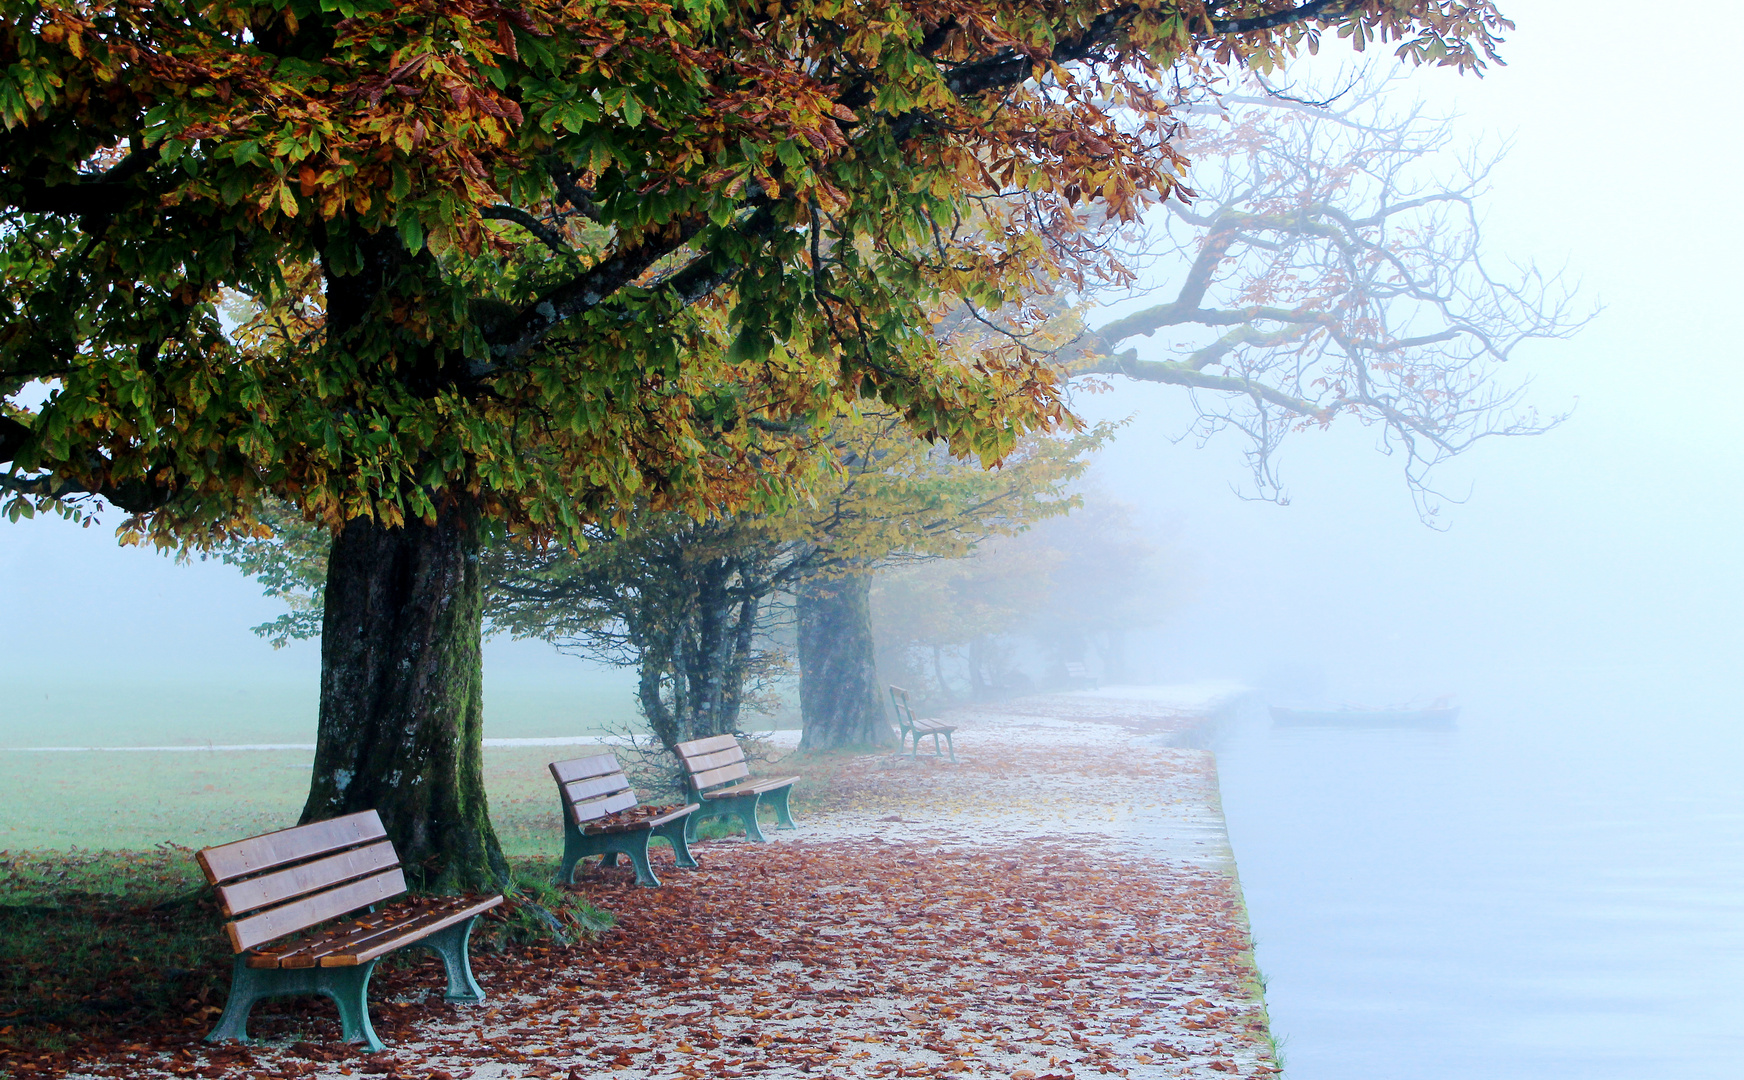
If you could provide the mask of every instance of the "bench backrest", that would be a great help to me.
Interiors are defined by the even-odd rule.
[[[549,768],[559,787],[564,816],[578,826],[621,810],[636,806],[639,800],[615,755],[609,753],[590,757],[550,763]]]
[[[196,859],[210,884],[215,886],[221,911],[234,920],[225,925],[234,952],[240,952],[406,893],[407,887],[396,852],[375,810],[369,810],[197,851]]]
[[[915,724],[915,717],[909,699],[909,693],[906,689],[893,685],[889,685],[889,692],[899,726],[905,732],[911,730]]]
[[[686,770],[688,782],[694,792],[699,793],[711,788],[750,777],[743,750],[733,735],[721,735],[680,743],[674,748]]]
[[[1081,662],[1066,662],[1064,666],[1065,671],[1068,677],[1072,678],[1083,679],[1089,677],[1089,672],[1086,665]]]

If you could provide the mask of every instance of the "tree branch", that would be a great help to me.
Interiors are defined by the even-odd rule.
[[[574,254],[573,249],[559,231],[549,226],[528,212],[510,205],[500,205],[485,208],[481,212],[481,218],[509,221],[519,225],[531,233],[555,253],[561,255]]]

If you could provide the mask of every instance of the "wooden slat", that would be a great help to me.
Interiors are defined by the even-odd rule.
[[[692,779],[698,790],[748,776],[750,770],[741,762],[735,764],[721,767],[704,772],[694,774]]]
[[[652,828],[689,815],[700,808],[700,804],[690,804],[662,815],[631,821],[594,820],[583,827],[583,832],[590,834],[611,833],[637,831]]]
[[[363,947],[385,934],[397,932],[401,928],[432,915],[440,916],[472,899],[459,896],[442,896],[403,901],[328,927],[311,936],[287,943],[279,947],[252,950],[249,966],[260,967],[309,968],[318,966],[321,958],[331,953]]]
[[[452,911],[438,918],[423,922],[415,935],[379,939],[365,947],[323,957],[320,964],[324,967],[351,966],[367,962],[403,946],[407,941],[425,937],[447,927],[500,905],[504,901],[500,895]]]
[[[219,887],[217,893],[223,914],[231,916],[288,900],[398,865],[398,859],[391,842],[383,841],[365,847],[353,849],[328,857]]]
[[[703,772],[745,760],[745,756],[741,748],[736,744],[728,749],[691,757],[684,762],[687,768],[692,774]]]
[[[691,757],[710,753],[738,745],[733,735],[720,735],[676,744],[675,750],[680,757],[687,760]]]
[[[196,857],[210,884],[216,885],[384,838],[386,834],[376,810],[362,812],[266,834],[200,851]]]
[[[294,969],[356,965],[425,937],[436,931],[501,904],[502,897],[453,896],[428,898],[407,902],[338,926],[281,952],[260,951],[248,958],[249,966],[257,968],[280,967]]]
[[[617,794],[573,804],[572,810],[576,823],[580,824],[614,812],[636,806],[639,800],[634,791],[625,791]]]
[[[955,731],[957,727],[922,720],[914,722],[910,727],[923,734],[934,732],[946,733]]]
[[[563,784],[600,775],[623,772],[622,768],[614,754],[607,754],[550,763],[549,768],[558,783]]]
[[[703,794],[703,799],[715,799],[755,793],[761,793],[787,786],[797,781],[797,776],[777,779],[759,780],[751,780]]]
[[[230,922],[226,926],[234,951],[239,952],[404,893],[407,888],[401,869],[396,868]]]
[[[618,773],[613,775],[576,781],[562,786],[566,800],[572,804],[631,789],[629,782],[624,774]]]

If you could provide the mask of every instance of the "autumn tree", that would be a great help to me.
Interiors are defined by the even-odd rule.
[[[128,511],[123,537],[194,546],[256,527],[251,508],[270,492],[334,533],[326,589],[318,749],[305,820],[373,806],[426,889],[494,884],[505,871],[481,788],[480,535],[493,526],[530,538],[567,537],[634,504],[702,516],[787,495],[792,447],[844,399],[874,398],[901,412],[914,430],[992,462],[1062,415],[1054,374],[1017,339],[965,363],[925,332],[925,310],[945,298],[994,309],[1041,278],[1097,274],[1106,260],[1069,222],[1130,219],[1174,191],[1182,164],[1167,101],[1172,72],[1246,64],[1272,68],[1325,34],[1392,44],[1410,61],[1480,67],[1505,24],[1488,0],[1243,0],[1166,4],[913,1],[889,8],[815,0],[780,6],[696,0],[448,0],[218,0],[190,5],[0,0],[0,455],[8,512],[85,512],[99,499]],[[239,329],[219,315],[227,297],[247,311]]]
[[[1178,143],[1193,159],[1194,199],[1167,203],[1140,249],[1166,298],[1121,315],[1080,339],[1074,369],[1180,386],[1191,392],[1200,437],[1231,428],[1247,436],[1256,496],[1285,500],[1277,468],[1279,447],[1290,432],[1348,419],[1376,428],[1381,450],[1400,453],[1407,481],[1426,519],[1438,510],[1433,468],[1490,437],[1539,434],[1561,418],[1540,416],[1523,398],[1527,381],[1506,369],[1508,359],[1528,340],[1566,337],[1589,321],[1560,276],[1530,264],[1505,264],[1484,246],[1480,203],[1500,154],[1459,139],[1452,119],[1431,114],[1420,102],[1401,102],[1396,80],[1373,72],[1283,89],[1258,78],[1176,110],[1192,132]]]

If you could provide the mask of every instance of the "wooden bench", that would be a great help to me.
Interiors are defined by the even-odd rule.
[[[698,807],[694,804],[663,812],[637,814],[639,799],[614,754],[608,754],[551,763],[549,768],[559,788],[564,827],[564,853],[557,879],[560,884],[571,882],[579,860],[591,855],[602,855],[602,867],[615,864],[620,853],[631,859],[638,885],[656,887],[661,883],[649,865],[647,850],[650,839],[657,836],[671,842],[678,867],[697,868],[685,838],[685,821]]]
[[[367,984],[380,957],[412,945],[437,952],[446,967],[448,1001],[481,1002],[485,997],[470,971],[468,939],[476,917],[502,903],[503,897],[445,896],[420,898],[377,910],[376,906],[407,892],[397,853],[373,809],[198,851],[196,858],[229,921],[225,927],[235,957],[228,1001],[207,1042],[231,1039],[247,1042],[246,1024],[254,1003],[268,997],[325,995],[337,1003],[344,1041],[365,1043],[373,1052],[385,1048],[371,1027],[367,1002]],[[367,907],[371,912],[335,922]]]
[[[685,769],[687,787],[692,801],[700,805],[698,811],[687,819],[686,839],[695,839],[697,825],[702,821],[716,818],[737,817],[743,823],[748,839],[761,842],[765,839],[758,825],[757,813],[764,800],[774,810],[779,829],[795,829],[788,805],[790,789],[798,777],[757,780],[751,778],[743,750],[733,735],[723,735],[680,743],[674,749]]]
[[[1096,689],[1099,685],[1099,680],[1091,674],[1086,665],[1081,662],[1066,662],[1064,666],[1067,679],[1072,682],[1087,684],[1089,688]]]
[[[953,735],[956,727],[932,720],[916,719],[909,701],[909,691],[891,684],[889,691],[899,726],[899,752],[912,741],[911,757],[918,757],[919,738],[931,736],[934,742],[936,756],[944,756],[940,746],[941,737],[949,750],[950,760],[955,763]]]

